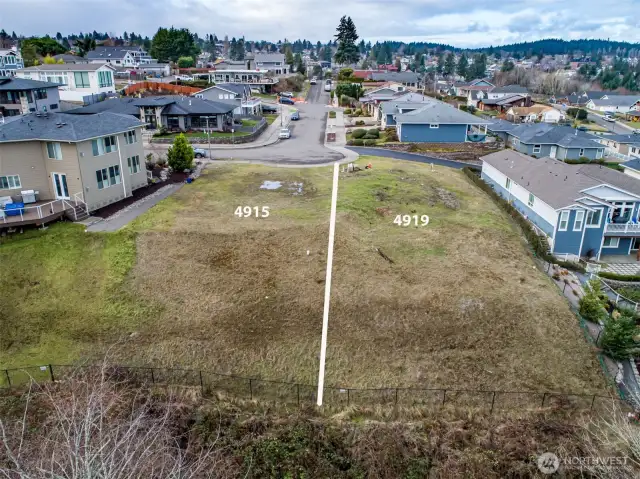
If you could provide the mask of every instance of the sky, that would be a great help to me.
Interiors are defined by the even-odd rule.
[[[386,40],[435,42],[470,48],[550,38],[574,39],[593,38],[640,42],[640,0],[618,0],[609,3],[597,0],[512,0],[505,2],[490,0],[196,0],[55,0],[2,0],[0,11],[0,28],[29,36],[46,34],[100,31],[121,35],[125,31],[152,37],[159,26],[186,27],[202,36],[210,32],[221,38],[225,36],[270,41],[304,39],[326,43],[332,37],[341,15],[351,16],[361,38],[372,42]]]

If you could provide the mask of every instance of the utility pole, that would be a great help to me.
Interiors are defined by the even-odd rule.
[[[211,148],[210,135],[209,122],[209,118],[207,115],[206,120],[206,124],[208,143],[208,158],[211,159]]]

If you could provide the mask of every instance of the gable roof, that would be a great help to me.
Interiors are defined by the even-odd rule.
[[[601,144],[596,141],[597,137],[591,134],[573,128],[569,126],[562,126],[545,123],[539,123],[535,124],[521,124],[516,126],[512,129],[507,131],[509,135],[518,138],[521,143],[528,144],[550,144],[568,148],[604,148]]]
[[[413,124],[490,124],[490,122],[455,108],[448,104],[434,99],[420,108],[408,113],[395,115],[395,119],[398,124],[404,123]]]
[[[416,110],[423,107],[426,102],[410,102],[400,101],[390,100],[392,101],[382,102],[380,107],[385,114],[398,114],[400,109],[407,109],[411,108],[414,110]]]
[[[107,135],[121,133],[145,124],[130,116],[109,112],[103,112],[92,115],[89,119],[85,116],[66,113],[50,113],[46,115],[32,113],[28,115],[21,116],[19,120],[12,121],[0,126],[0,143],[9,142],[37,140],[42,141],[46,140],[76,142]]]
[[[87,60],[112,59],[121,59],[125,57],[129,51],[135,50],[131,48],[119,47],[99,46],[94,50],[87,52]]]
[[[394,81],[402,83],[418,83],[420,78],[418,74],[413,72],[383,72],[379,73],[375,72],[372,72],[370,78],[375,81]]]
[[[101,68],[107,68],[111,69],[115,71],[114,67],[108,64],[96,64],[87,63],[83,64],[44,64],[25,68],[17,71],[19,72],[26,71],[24,72],[35,71],[96,71]]]
[[[640,137],[635,134],[630,134],[626,135],[622,134],[614,134],[610,135],[602,135],[597,138],[604,140],[609,140],[624,144],[631,144],[640,142]]]
[[[256,53],[253,60],[257,63],[265,63],[278,62],[285,63],[285,55],[281,53]]]
[[[520,94],[506,94],[505,96],[498,98],[493,99],[487,98],[480,99],[479,101],[486,105],[505,105],[527,98]]]
[[[92,105],[68,111],[68,113],[74,115],[81,115],[92,114],[98,112],[116,112],[121,114],[134,115],[139,115],[139,107],[149,106],[150,107],[164,107],[162,114],[186,115],[193,114],[223,114],[228,113],[237,108],[237,104],[226,102],[214,101],[192,97],[188,97],[177,95],[167,95],[165,96],[138,98],[119,98],[106,100]]]
[[[635,159],[619,164],[624,168],[628,168],[636,171],[640,171],[640,158],[636,159]]]
[[[596,106],[603,107],[611,106],[612,107],[628,106],[629,107],[636,103],[636,102],[640,101],[640,94],[635,95],[615,95],[611,96],[606,99],[593,99],[589,100]]]
[[[493,88],[490,92],[493,93],[509,93],[528,94],[527,88],[519,85],[505,85],[505,86]]]
[[[0,77],[0,91],[15,91],[30,90],[44,88],[56,88],[60,85],[56,83],[13,77]]]
[[[606,183],[621,189],[627,192],[640,196],[640,180],[615,170],[602,165],[592,164],[586,164],[584,165],[580,165],[579,172],[597,180],[602,183]]]
[[[75,115],[85,115],[103,112],[109,112],[134,116],[139,117],[140,113],[139,106],[135,105],[136,98],[109,98],[102,101],[86,106],[67,111],[67,113]]]
[[[535,105],[530,107],[512,107],[509,111],[513,110],[514,114],[522,116],[527,115],[533,114],[537,115],[543,112],[548,111],[554,111],[555,109],[549,106],[545,105]]]

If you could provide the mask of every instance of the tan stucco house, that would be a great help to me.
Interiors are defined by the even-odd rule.
[[[12,198],[19,203],[22,190],[37,190],[39,202],[59,200],[55,205],[81,205],[88,212],[92,211],[130,196],[134,190],[147,184],[147,180],[141,131],[143,123],[131,116],[108,112],[91,115],[72,115],[64,113],[37,113],[16,117],[0,126],[0,199]]]

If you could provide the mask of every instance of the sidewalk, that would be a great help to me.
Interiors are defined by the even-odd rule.
[[[325,141],[324,146],[345,156],[341,163],[348,163],[356,161],[359,157],[359,154],[355,152],[345,148],[347,142],[346,137],[346,132],[343,112],[336,109],[336,118],[328,118],[325,133]],[[335,142],[327,142],[327,133],[335,133],[336,137]]]

